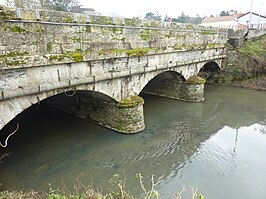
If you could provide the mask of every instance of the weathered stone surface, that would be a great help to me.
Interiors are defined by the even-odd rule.
[[[130,134],[140,132],[145,129],[143,110],[144,101],[141,97],[137,96],[132,96],[118,103],[110,98],[101,94],[92,92],[82,92],[78,91],[74,96],[68,97],[65,95],[60,95],[50,99],[46,100],[46,103],[54,107],[62,110],[72,114],[79,117],[92,121],[100,125],[118,132]]]
[[[185,101],[195,102],[199,102],[204,100],[204,85],[205,81],[204,79],[197,76],[192,76],[186,81],[184,77],[181,75],[175,72],[171,71],[172,72],[165,72],[161,74],[156,77],[144,88],[143,92],[150,94],[156,95],[169,98],[177,99]]]

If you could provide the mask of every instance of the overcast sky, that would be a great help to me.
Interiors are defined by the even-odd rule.
[[[163,16],[167,15],[172,17],[176,17],[180,15],[183,10],[186,15],[194,16],[198,15],[203,16],[208,16],[212,15],[216,16],[218,14],[222,11],[232,10],[237,10],[243,12],[248,12],[251,7],[251,0],[187,0],[132,0],[128,1],[124,0],[79,0],[85,7],[89,7],[93,8],[98,12],[102,13],[103,15],[107,15],[111,13],[126,17],[130,17],[139,16],[144,17],[147,12],[158,13]],[[266,14],[266,0],[253,0],[253,11],[257,13]]]
[[[251,0],[187,0],[132,0],[128,1],[124,0],[80,0],[80,3],[84,5],[84,7],[94,8],[98,12],[104,15],[114,14],[125,17],[135,17],[140,16],[143,18],[147,12],[158,13],[164,17],[166,14],[170,17],[176,17],[180,15],[183,10],[186,15],[194,16],[198,15],[202,17],[212,15],[216,16],[222,11],[236,10],[244,13],[250,11],[251,5]],[[261,14],[266,15],[266,0],[253,0],[253,12]],[[0,4],[4,2],[4,0],[0,0]]]

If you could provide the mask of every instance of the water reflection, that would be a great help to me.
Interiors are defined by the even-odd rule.
[[[182,189],[184,184],[196,187],[208,198],[262,198],[259,196],[266,196],[266,191],[263,187],[266,183],[266,168],[262,168],[266,161],[266,121],[265,117],[266,111],[264,104],[266,100],[266,93],[232,88],[208,86],[206,90],[206,101],[202,103],[190,103],[151,96],[143,95],[145,102],[145,117],[147,129],[142,133],[130,136],[115,133],[106,129],[42,105],[39,111],[33,109],[24,115],[19,134],[11,141],[8,150],[11,154],[6,163],[1,165],[0,179],[4,182],[4,188],[16,187],[23,188],[47,189],[49,181],[56,186],[63,181],[67,184],[71,184],[72,180],[82,173],[82,181],[89,183],[93,180],[94,185],[106,190],[108,180],[116,173],[125,174],[127,178],[126,183],[131,193],[138,194],[137,188],[138,184],[134,177],[136,173],[141,172],[148,180],[152,174],[165,180],[160,184],[159,189],[162,194],[162,198],[173,198],[176,192]]]

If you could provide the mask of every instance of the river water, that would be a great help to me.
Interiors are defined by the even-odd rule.
[[[142,173],[147,187],[152,175],[157,179],[164,180],[156,187],[163,199],[174,198],[176,193],[186,184],[187,190],[182,198],[191,198],[190,186],[196,188],[208,199],[247,199],[266,198],[266,93],[242,89],[224,87],[206,86],[205,93],[205,101],[201,103],[190,103],[143,94],[146,130],[141,133],[133,135],[123,135],[70,115],[42,104],[39,109],[35,106],[20,116],[23,121],[20,126],[19,132],[10,140],[8,149],[6,151],[10,154],[0,166],[0,178],[3,183],[3,188],[48,190],[50,182],[54,188],[62,182],[70,187],[75,178],[79,177],[82,182],[92,184],[105,192],[110,185],[108,182],[114,174],[120,174],[123,179],[125,178],[127,190],[137,197],[141,198],[141,190],[138,182],[135,178],[135,173]]]

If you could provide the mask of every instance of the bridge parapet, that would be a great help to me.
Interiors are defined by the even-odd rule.
[[[202,27],[191,25],[182,25],[166,24],[162,28],[162,24],[157,22],[150,22],[150,27],[148,27],[148,22],[143,23],[138,19],[123,19],[119,18],[113,19],[109,17],[101,16],[87,16],[83,14],[79,14],[51,11],[47,11],[17,10],[13,9],[9,10],[3,10],[0,15],[1,22],[0,27],[0,69],[7,69],[23,68],[35,66],[59,64],[94,60],[113,59],[121,57],[137,57],[147,55],[190,50],[215,48],[219,48],[226,43],[226,32],[218,29]]]

